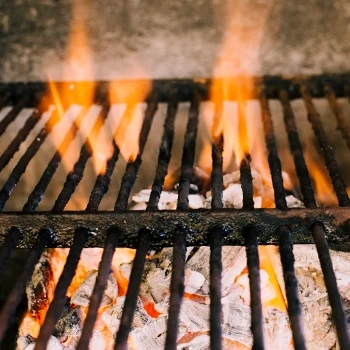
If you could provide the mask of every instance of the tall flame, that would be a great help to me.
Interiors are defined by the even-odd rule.
[[[214,138],[223,133],[224,141],[224,171],[231,171],[234,165],[239,166],[243,159],[257,151],[265,150],[264,140],[261,131],[257,126],[260,110],[253,111],[253,117],[248,120],[247,115],[250,101],[256,99],[256,95],[252,76],[260,73],[259,50],[264,33],[264,29],[272,3],[267,1],[259,2],[259,11],[250,9],[253,5],[243,1],[237,2],[226,1],[227,22],[221,46],[213,72],[213,76],[218,77],[212,81],[210,92],[210,100],[214,105],[215,113],[220,118],[213,133]],[[199,164],[207,168],[210,161],[209,145],[204,145],[203,150],[206,154],[201,154]],[[267,164],[260,161],[255,164],[263,169],[256,169],[269,176]],[[208,133],[211,134],[213,121],[205,117]],[[264,151],[255,158],[264,158]],[[246,19],[243,24],[241,19],[244,15]],[[247,23],[252,23],[248,28]],[[232,99],[236,102],[228,102]]]
[[[125,160],[130,162],[136,159],[139,149],[139,137],[143,120],[145,107],[142,103],[147,98],[152,86],[150,79],[139,81],[113,81],[110,83],[109,94],[110,104],[119,104],[121,103],[126,105],[126,112],[121,120],[117,130],[114,134],[114,140],[118,146],[121,153]],[[135,69],[142,71],[139,66],[135,65]],[[141,73],[140,75],[145,75]]]

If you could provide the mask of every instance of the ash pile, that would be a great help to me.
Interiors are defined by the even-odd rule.
[[[159,251],[150,251],[147,258],[129,340],[129,349],[164,349],[170,293],[169,289],[172,269],[172,248],[164,248]],[[296,276],[299,282],[299,295],[302,307],[308,349],[326,350],[338,348],[335,329],[332,323],[331,311],[315,246],[310,245],[294,246]],[[223,247],[222,252],[223,273],[222,278],[222,322],[223,349],[252,349],[250,296],[246,254],[244,247]],[[209,272],[210,247],[189,247],[187,251],[185,273],[185,292],[181,309],[178,336],[178,349],[204,350],[210,348],[209,319],[210,315]],[[278,246],[259,246],[261,288],[266,348],[271,349],[294,349],[287,311],[287,303]],[[90,299],[97,275],[98,266],[103,250],[99,248],[84,249],[75,276],[67,293],[66,305],[48,345],[48,349],[75,349],[80,338]],[[17,350],[34,350],[36,340],[68,253],[68,249],[48,249],[41,258],[27,287],[28,311],[21,324],[17,344]],[[135,252],[129,249],[116,249],[108,282],[98,315],[89,349],[113,349],[116,334],[118,330]],[[339,289],[346,309],[350,311],[350,257],[346,253],[331,251]],[[226,208],[242,208],[242,193],[239,171],[224,175],[223,203]],[[254,201],[256,208],[272,206],[273,201],[273,190],[264,181],[258,172],[253,171]],[[204,184],[208,181],[203,181],[198,185],[192,185],[189,199],[190,209],[210,208],[211,195]],[[159,209],[175,209],[177,202],[177,193],[175,189],[163,191],[159,204]],[[151,190],[145,189],[133,196],[130,209],[145,210]],[[303,207],[302,201],[290,193],[287,198],[288,207]]]

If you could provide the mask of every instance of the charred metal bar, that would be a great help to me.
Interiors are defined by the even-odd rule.
[[[12,321],[13,316],[19,304],[22,297],[25,292],[26,284],[30,279],[32,275],[36,265],[46,245],[51,241],[51,242],[55,241],[55,237],[52,231],[48,227],[40,230],[35,244],[32,249],[22,273],[18,278],[16,283],[4,305],[1,311],[0,316],[0,342],[2,341],[6,333],[6,331]]]
[[[5,94],[1,94],[0,99],[0,110],[4,107],[5,107],[8,102],[9,98],[9,94],[7,91]]]
[[[222,311],[221,298],[221,288],[222,262],[221,258],[222,254],[222,242],[224,231],[222,227],[218,226],[213,228],[209,231],[210,251],[210,343],[211,349],[220,350],[222,347],[222,342],[221,315]],[[222,156],[223,148],[223,139],[222,130],[220,130],[220,123],[222,116],[222,103],[220,106],[216,106],[213,125],[212,134],[213,141],[212,144],[212,169],[211,178],[212,198],[211,207],[214,209],[221,209],[223,205],[222,202],[223,180],[223,160]]]
[[[89,135],[83,145],[81,149],[79,158],[72,169],[67,176],[63,187],[54,204],[52,211],[63,211],[64,209],[81,180],[82,179],[86,164],[93,154],[94,150],[93,149],[94,143],[95,143],[99,133],[104,124],[107,115],[109,110],[109,102],[103,106],[102,110],[95,123]]]
[[[295,349],[302,350],[306,350],[304,331],[304,326],[302,316],[302,310],[298,295],[298,282],[295,275],[294,262],[294,258],[291,235],[290,229],[286,226],[281,226],[278,231],[279,237],[279,245],[281,261],[282,265],[288,305],[288,313],[292,331],[294,344]]]
[[[343,137],[347,144],[347,146],[350,151],[350,126],[348,122],[347,121],[342,109],[339,104],[337,100],[337,98],[333,90],[329,85],[325,85],[325,86],[324,90],[329,102],[331,108],[336,118],[337,122],[338,129],[341,133]]]
[[[113,227],[110,231],[110,233],[107,237],[100,265],[98,274],[93,291],[91,295],[88,312],[77,348],[77,350],[82,350],[88,348],[91,337],[96,320],[97,315],[99,307],[100,306],[110,272],[110,268],[115,250],[117,246],[118,242],[118,238],[121,233],[117,228]]]
[[[20,112],[28,103],[30,99],[28,94],[27,94],[23,96],[22,97],[16,104],[0,122],[0,136],[2,136],[9,124],[14,121],[17,116],[18,116]]]
[[[153,119],[158,107],[156,96],[153,96],[151,102],[148,104],[144,120],[140,134],[139,143],[139,151],[137,156],[134,162],[129,162],[127,165],[126,170],[123,176],[121,185],[115,205],[114,211],[120,210],[124,210],[127,208],[129,196],[132,188],[135,182],[137,174],[142,162],[142,156],[143,152],[148,136],[152,123]]]
[[[253,191],[253,186],[251,170],[250,165],[251,160],[250,155],[247,155],[245,159],[243,159],[240,165],[240,179],[242,188],[243,196],[243,209],[253,210],[254,208]]]
[[[260,272],[260,267],[258,249],[258,231],[254,226],[250,226],[245,229],[243,233],[245,241],[247,258],[247,263],[249,278],[249,282],[251,302],[251,329],[253,336],[253,343],[252,350],[264,350],[264,340],[263,321],[262,312],[261,295]]]
[[[73,243],[69,252],[64,269],[60,277],[55,290],[54,297],[50,305],[43,324],[40,331],[35,347],[35,350],[45,350],[48,342],[62,311],[65,300],[66,292],[75,274],[75,271],[79,261],[81,252],[89,236],[89,231],[85,228],[78,228],[75,233]]]
[[[97,315],[98,309],[100,305],[106,285],[114,252],[118,242],[118,238],[121,236],[121,232],[118,227],[112,226],[108,233],[106,240],[104,253],[100,264],[97,278],[90,302],[87,318],[88,322],[86,327],[85,325],[83,331],[79,344],[79,349],[85,349],[89,343]],[[142,160],[142,155],[154,115],[157,109],[157,103],[155,101],[148,106],[140,135],[139,144],[139,153],[134,163],[128,163],[126,170],[134,171],[132,185],[130,186],[123,176],[123,178],[120,190],[126,195],[128,199],[133,184],[136,178],[138,170]],[[102,186],[108,186],[115,164],[117,158],[119,153],[119,149],[115,147],[115,151],[110,159],[107,163],[107,170],[100,178],[102,182],[96,182],[94,189],[96,189],[93,199],[87,207],[96,210],[105,192]],[[128,201],[122,201],[123,198],[118,196],[117,203],[120,210],[126,210]],[[131,165],[137,162],[136,166]],[[117,147],[114,142],[112,143]]]
[[[193,168],[195,152],[196,139],[198,126],[199,106],[200,101],[199,96],[196,91],[194,91],[189,113],[188,121],[186,131],[183,149],[181,165],[181,174],[179,182],[178,197],[177,210],[184,210],[188,209],[188,205],[189,203],[188,199],[190,184],[192,177]]]
[[[314,193],[309,174],[305,161],[303,154],[303,149],[300,140],[295,119],[294,113],[291,106],[287,91],[282,89],[279,95],[281,103],[283,108],[284,120],[285,126],[287,131],[290,149],[293,156],[294,161],[296,170],[300,184],[301,191],[303,196],[303,202],[307,208],[316,208],[316,203]]]
[[[128,337],[131,329],[134,313],[136,307],[137,301],[138,296],[147,253],[149,249],[149,230],[145,229],[140,232],[139,237],[139,241],[138,246],[133,264],[129,282],[128,289],[126,296],[119,329],[117,336],[115,345],[115,349],[126,350]]]
[[[146,256],[149,249],[150,239],[150,233],[149,229],[142,229],[138,235],[138,246],[133,264],[127,293],[125,301],[119,329],[117,336],[115,347],[117,349],[126,349],[128,336],[130,332],[134,313],[136,307]],[[174,133],[174,125],[177,109],[177,100],[173,94],[170,102],[168,105],[167,114],[164,126],[164,130],[159,151],[158,161],[155,178],[147,207],[147,211],[158,210],[158,204],[162,189],[165,177],[167,173],[169,161],[170,161],[172,145]]]
[[[288,303],[288,313],[291,325],[295,349],[306,350],[305,339],[303,329],[303,321],[301,311],[301,305],[298,296],[298,282],[295,275],[294,264],[294,257],[290,229],[286,226],[282,226],[278,229],[280,254],[284,274],[284,279]],[[276,208],[283,210],[287,210],[287,206],[284,189],[281,164],[278,153],[271,115],[266,97],[261,90],[260,101],[266,143],[268,154],[268,160],[274,189]]]
[[[174,124],[177,111],[178,107],[177,96],[172,94],[171,98],[167,107],[167,114],[164,126],[164,130],[159,151],[158,161],[155,178],[153,183],[149,201],[147,208],[149,210],[157,210],[159,201],[163,187],[164,181],[168,171],[168,166],[170,161],[174,135]]]
[[[214,227],[209,231],[210,251],[210,348],[214,350],[222,350],[222,339],[221,318],[222,314],[221,295],[222,258],[222,242],[224,231],[222,227]]]
[[[54,126],[58,123],[60,119],[56,111],[54,111],[52,115],[41,131],[37,135],[32,142],[13,170],[11,174],[6,182],[0,192],[0,211],[3,209],[13,190],[22,176],[31,160],[35,155],[45,140],[48,135],[52,130]]]
[[[42,115],[42,111],[35,109],[29,118],[28,118],[23,126],[16,136],[9,145],[1,156],[0,159],[0,171],[7,165],[12,158],[14,154],[18,151],[21,144],[26,139],[30,132],[34,127]]]
[[[0,279],[2,276],[3,270],[6,264],[8,259],[10,256],[12,251],[16,246],[17,242],[19,241],[22,236],[22,234],[21,230],[16,227],[12,227],[9,231],[6,237],[3,245],[0,250]]]
[[[332,309],[332,313],[336,328],[340,349],[343,350],[350,349],[350,341],[347,318],[343,308],[341,298],[337,284],[332,262],[326,238],[326,234],[324,228],[319,224],[315,224],[312,228],[312,232],[315,242],[324,278],[328,294],[329,302]]]
[[[281,210],[286,210],[287,206],[283,182],[282,173],[282,169],[281,162],[279,158],[271,114],[267,99],[263,91],[261,91],[259,100],[262,112],[262,118],[265,134],[265,138],[268,155],[268,160],[274,191],[275,203],[277,208]]]
[[[85,115],[85,110],[82,110],[76,120],[73,124],[62,142],[47,166],[35,188],[29,196],[27,201],[23,208],[23,212],[34,212],[43,197],[45,192],[63,157],[67,151],[72,141],[74,140],[79,129],[79,127]]]
[[[184,227],[178,227],[174,232],[174,243],[172,265],[172,271],[170,289],[170,295],[168,317],[166,337],[165,345],[165,349],[175,350],[177,346],[177,338],[180,312],[184,291],[184,275],[186,252],[186,237],[187,229]]]
[[[307,87],[304,83],[301,87],[301,91],[304,101],[306,107],[308,112],[308,118],[312,126],[315,135],[323,154],[328,171],[332,181],[332,184],[336,193],[338,200],[340,206],[350,206],[350,201],[346,191],[346,186],[341,174],[338,164],[337,164],[333,150],[329,143],[324,129],[321,121],[320,116],[316,109],[309,91]]]

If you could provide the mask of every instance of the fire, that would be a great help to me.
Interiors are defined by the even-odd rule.
[[[146,99],[151,89],[152,85],[150,79],[139,81],[113,81],[110,83],[109,94],[109,99],[111,104],[126,104],[126,112],[121,120],[118,128],[114,134],[114,139],[119,148],[120,152],[125,160],[131,162],[135,160],[139,150],[139,137],[143,120],[145,108],[144,104],[140,103]],[[140,69],[136,64],[134,65],[136,72],[140,71],[140,75],[144,75],[140,70]]]
[[[311,177],[313,181],[313,185],[317,202],[322,205],[326,205],[329,206],[333,205],[337,205],[337,199],[332,186],[331,180],[321,157],[318,153],[314,146],[309,143],[305,149],[304,154],[308,169]]]

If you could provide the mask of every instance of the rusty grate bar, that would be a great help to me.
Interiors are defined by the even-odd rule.
[[[347,321],[338,289],[327,243],[325,229],[317,223],[312,226],[312,231],[322,269],[336,327],[339,342],[342,350],[349,348],[350,340],[349,334],[347,328]],[[282,90],[280,96],[285,115],[285,123],[287,130],[293,132],[294,138],[289,137],[290,147],[293,154],[296,168],[300,183],[304,180],[304,186],[301,185],[302,194],[304,198],[308,198],[304,203],[306,207],[313,208],[316,206],[314,195],[308,171],[306,167],[301,144],[298,135],[293,112],[291,111],[290,104],[287,93]],[[313,104],[312,99],[305,85],[302,89],[303,95],[309,114],[310,121],[313,125],[314,131],[320,145],[328,149],[324,151],[327,167],[330,161],[333,167],[332,170],[328,169],[336,178],[332,179],[334,188],[339,185],[338,201],[340,205],[341,199],[345,205],[349,197],[343,195],[343,184],[340,173],[334,158],[333,152],[329,147],[325,133],[319,116]],[[334,292],[334,287],[338,292]]]
[[[131,328],[134,313],[137,303],[137,299],[139,291],[147,253],[150,245],[150,234],[149,229],[144,229],[139,231],[138,238],[138,245],[130,276],[130,282],[127,293],[121,318],[120,325],[117,335],[115,347],[119,349],[127,349],[127,341]],[[173,94],[167,108],[167,112],[162,139],[159,150],[158,162],[155,176],[149,201],[147,205],[147,210],[158,210],[158,205],[168,167],[171,157],[171,153],[174,135],[174,124],[178,105],[176,95]]]
[[[333,186],[337,196],[338,200],[340,206],[350,206],[350,201],[346,191],[346,186],[343,179],[338,165],[335,159],[334,153],[332,148],[329,144],[325,131],[323,127],[322,122],[314,104],[311,96],[307,86],[304,83],[301,87],[301,93],[303,97],[306,108],[307,108],[309,121],[310,121],[316,137],[320,147],[323,153],[327,168],[332,181]]]
[[[166,349],[176,349],[179,320],[180,311],[184,292],[184,275],[186,252],[186,236],[189,232],[185,226],[178,226],[173,235],[174,245],[172,262],[173,268],[171,276],[170,294],[167,329],[165,345]],[[194,162],[196,137],[197,133],[199,112],[199,104],[200,100],[197,91],[193,91],[192,102],[190,107],[188,120],[183,149],[181,165],[181,174],[179,182],[177,210],[187,210],[189,203],[188,198]]]
[[[210,248],[210,343],[211,349],[221,350],[222,346],[221,311],[222,310],[221,299],[222,253],[222,239],[226,232],[222,226],[213,227],[209,232]],[[212,131],[212,172],[211,177],[212,199],[211,206],[214,210],[223,208],[222,198],[223,186],[223,135],[220,126],[222,118],[222,104],[215,107],[215,112]]]
[[[14,314],[19,304],[25,289],[26,285],[30,279],[33,273],[35,266],[39,260],[42,253],[49,242],[55,242],[55,237],[53,233],[50,229],[45,228],[40,230],[38,234],[37,239],[32,249],[22,273],[18,278],[9,296],[1,310],[0,317],[0,342],[2,341],[11,322]]]
[[[65,213],[64,208],[82,178],[86,164],[94,151],[88,140],[82,147],[79,159],[70,173],[51,213],[34,213],[64,155],[77,133],[86,112],[85,107],[65,136],[23,209],[24,213],[0,213],[1,226],[0,231],[0,273],[14,247],[33,247],[25,268],[0,314],[0,341],[4,335],[18,306],[26,285],[42,252],[45,247],[68,246],[71,250],[37,342],[36,349],[44,349],[61,312],[66,291],[73,277],[83,248],[89,246],[105,247],[90,303],[88,313],[78,347],[85,350],[88,346],[108,277],[116,246],[137,248],[116,341],[115,348],[126,349],[145,263],[146,254],[151,247],[174,246],[169,311],[166,340],[166,348],[175,349],[184,287],[186,246],[209,245],[211,249],[210,258],[210,321],[211,349],[221,349],[221,255],[222,245],[246,245],[251,298],[253,349],[264,349],[259,263],[258,243],[279,244],[288,304],[288,308],[295,348],[305,350],[305,344],[294,262],[292,243],[315,243],[323,272],[341,349],[349,349],[350,343],[346,320],[330,257],[325,227],[329,243],[341,243],[348,240],[347,227],[350,215],[346,208],[317,208],[313,190],[291,105],[291,99],[303,98],[309,114],[309,119],[321,148],[341,206],[349,206],[349,200],[342,179],[319,116],[312,99],[316,97],[327,97],[344,138],[348,142],[348,126],[336,98],[346,94],[345,82],[350,76],[296,78],[266,77],[256,80],[255,89],[260,102],[269,164],[277,209],[254,210],[252,178],[249,153],[243,160],[240,167],[244,209],[237,211],[222,209],[223,174],[222,169],[223,135],[216,130],[222,111],[222,106],[215,106],[212,145],[212,210],[188,211],[188,197],[193,170],[200,101],[208,99],[211,80],[155,81],[148,101],[139,141],[139,151],[136,160],[127,164],[113,213],[97,212],[100,203],[108,189],[120,151],[113,138],[111,145],[113,151],[106,164],[105,172],[98,175],[85,212]],[[153,186],[146,212],[126,212],[128,200],[142,161],[142,155],[159,102],[168,102],[168,107]],[[279,98],[282,104],[285,124],[306,209],[288,209],[283,184],[281,163],[279,158],[268,101],[272,98]],[[183,152],[177,211],[158,211],[158,204],[170,160],[178,102],[192,101],[190,109]],[[41,83],[0,85],[0,91],[8,90],[0,104],[10,100],[14,107],[0,122],[0,136],[24,108],[39,101],[47,86]],[[0,209],[2,210],[29,163],[59,120],[58,113],[54,112],[17,164],[0,193]],[[44,110],[33,112],[0,158],[0,169],[6,165],[35,126]],[[105,102],[106,82],[97,84],[98,103],[102,103],[102,110],[89,138],[96,139],[110,108],[109,102]],[[239,100],[238,111],[244,120],[245,105]],[[88,234],[96,227],[103,228],[96,237]],[[126,120],[132,109],[128,106],[122,120]],[[227,98],[235,100],[237,96],[233,93]],[[57,241],[53,237],[52,232],[57,232]],[[72,244],[72,232],[76,235]]]
[[[280,237],[279,242],[279,246],[284,279],[288,304],[288,313],[291,325],[295,349],[306,350],[303,320],[302,321],[301,305],[298,296],[298,282],[295,275],[294,264],[294,257],[290,229],[286,226],[282,226],[277,230]],[[281,162],[279,158],[274,131],[273,123],[267,99],[262,89],[260,96],[260,104],[262,111],[262,117],[265,134],[266,145],[268,154],[268,160],[274,191],[276,208],[283,210],[288,210],[283,183],[282,170]]]

